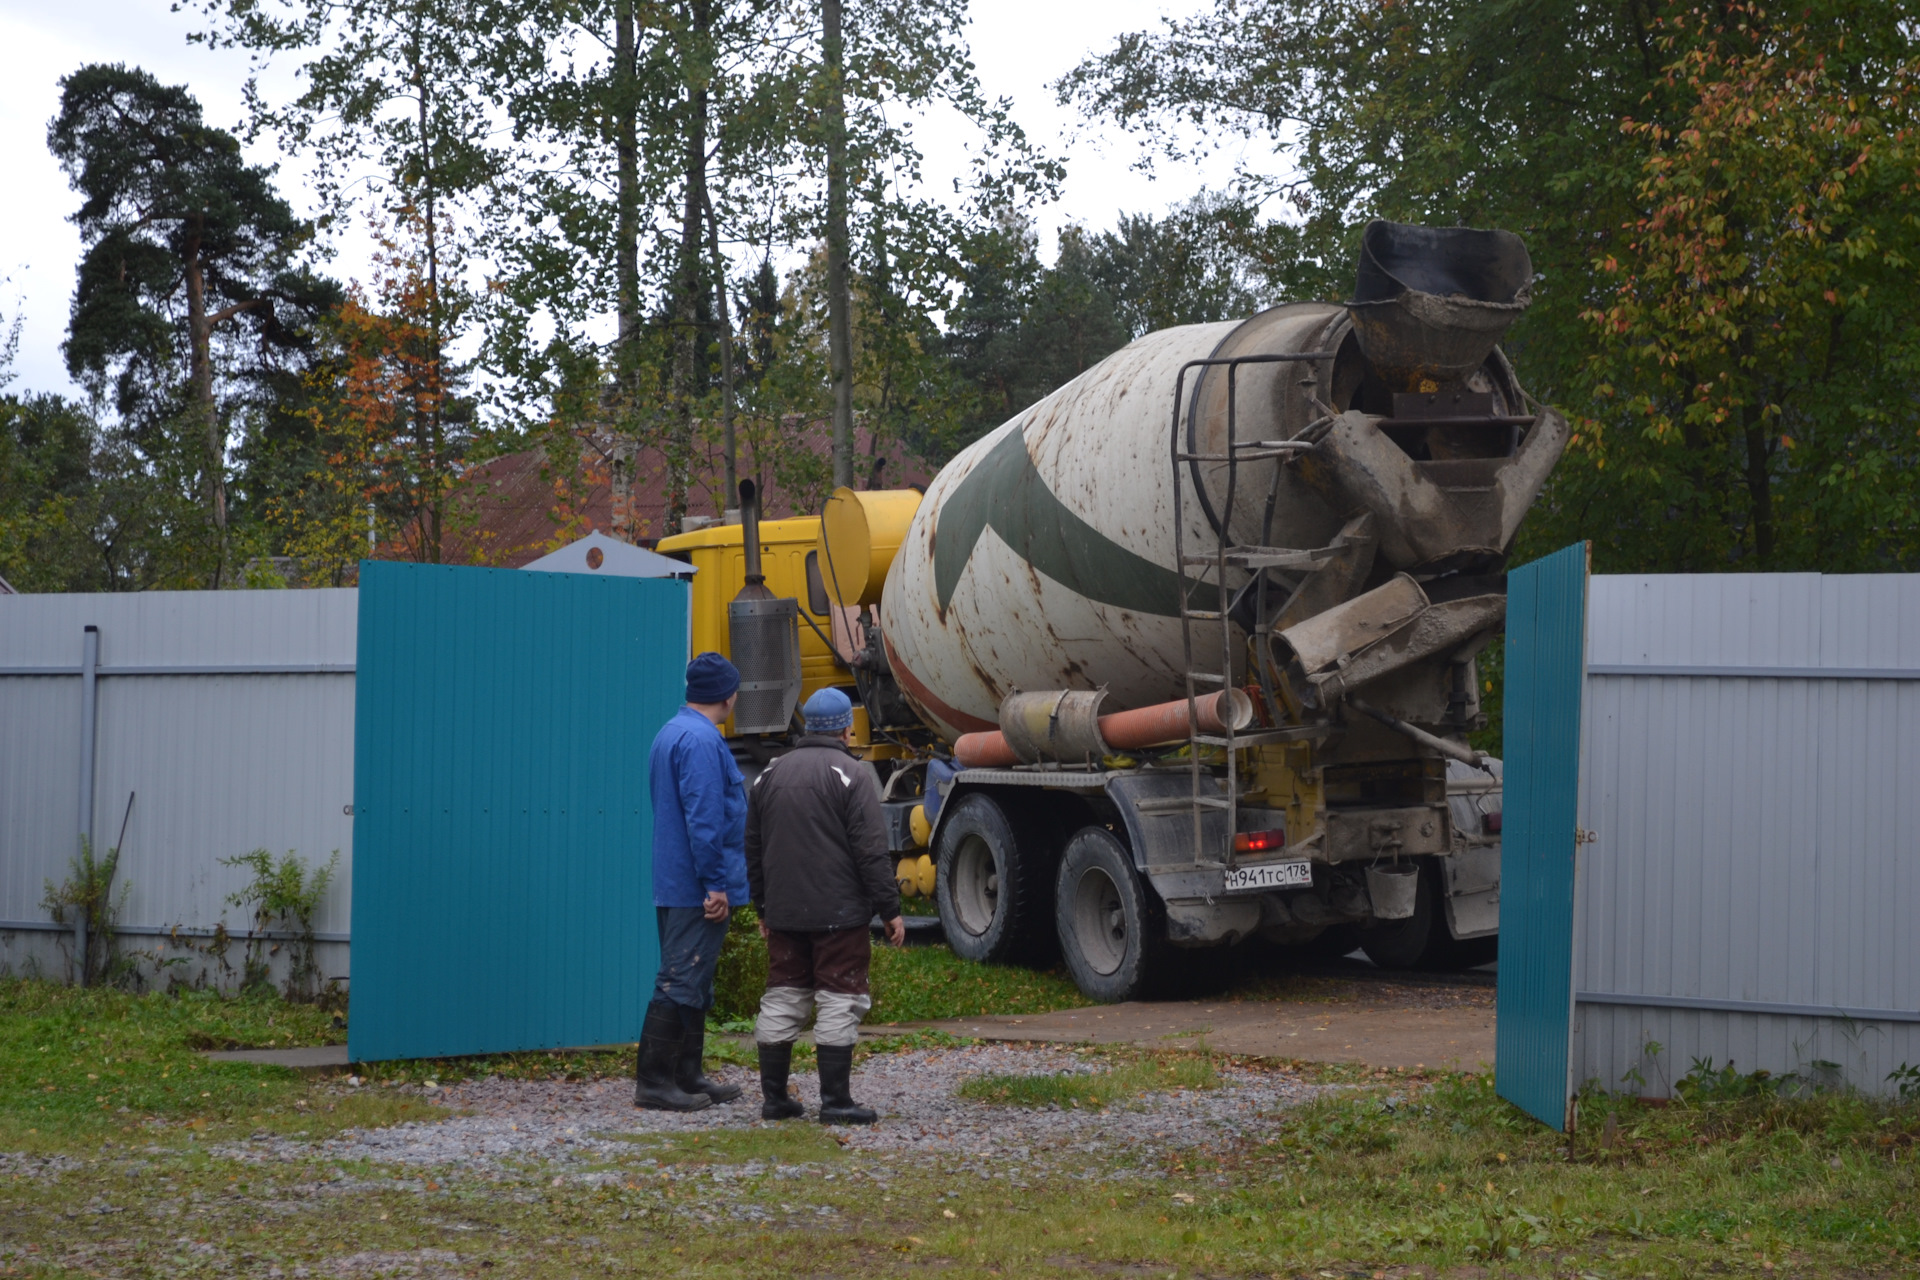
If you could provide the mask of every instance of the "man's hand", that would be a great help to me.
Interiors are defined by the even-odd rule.
[[[903,947],[906,939],[906,930],[903,916],[897,916],[885,923],[885,934],[887,942],[896,947]]]
[[[759,933],[763,940],[769,940],[771,931],[765,920],[761,918],[758,922]]]
[[[710,921],[721,921],[727,919],[729,912],[729,901],[725,892],[713,891],[706,894],[703,904],[704,918]]]

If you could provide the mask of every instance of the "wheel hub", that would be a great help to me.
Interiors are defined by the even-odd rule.
[[[1083,872],[1075,886],[1072,918],[1079,950],[1089,967],[1103,976],[1116,972],[1124,960],[1128,946],[1126,915],[1119,888],[1104,870],[1093,866]]]
[[[949,879],[950,895],[960,926],[973,936],[983,935],[991,928],[998,908],[999,868],[991,847],[979,836],[969,836],[956,851]]]

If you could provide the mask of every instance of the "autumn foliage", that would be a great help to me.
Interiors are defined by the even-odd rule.
[[[458,293],[426,270],[419,243],[432,229],[407,210],[397,233],[375,224],[378,248],[371,287],[355,284],[326,329],[330,356],[309,375],[315,402],[305,411],[323,448],[300,504],[285,503],[277,513],[288,530],[288,552],[334,580],[342,580],[362,554],[439,563],[445,538],[458,514],[450,506],[469,436],[467,407],[459,395],[462,370],[448,356],[447,345],[461,315]]]
[[[1591,412],[1575,450],[1610,479],[1614,496],[1642,502],[1661,568],[1820,566],[1832,570],[1885,568],[1911,562],[1916,550],[1917,376],[1920,372],[1920,209],[1914,200],[1920,165],[1916,110],[1920,68],[1910,61],[1876,59],[1838,30],[1775,24],[1756,6],[1682,10],[1662,24],[1669,100],[1687,104],[1675,123],[1629,118],[1621,128],[1645,149],[1638,190],[1644,213],[1596,267],[1610,288],[1586,314],[1600,342],[1590,362]]]

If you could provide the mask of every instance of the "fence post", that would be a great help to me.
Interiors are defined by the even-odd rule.
[[[81,731],[81,745],[79,783],[79,833],[82,858],[91,856],[94,831],[97,708],[96,687],[99,650],[99,631],[96,625],[87,625],[83,629]],[[88,924],[86,906],[81,904],[76,907],[74,927],[74,986],[85,986],[87,981]]]

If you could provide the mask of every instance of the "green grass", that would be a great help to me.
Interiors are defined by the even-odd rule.
[[[1302,1268],[1348,1254],[1386,1263],[1393,1259],[1510,1264],[1521,1274],[1546,1273],[1548,1257],[1572,1255],[1599,1275],[1691,1275],[1704,1270],[1766,1273],[1768,1261],[1799,1274],[1904,1274],[1920,1247],[1920,1220],[1915,1219],[1913,1143],[1920,1137],[1920,1112],[1841,1094],[1787,1101],[1771,1094],[1705,1105],[1660,1108],[1601,1098],[1586,1103],[1590,1133],[1572,1142],[1533,1123],[1494,1095],[1491,1078],[1452,1076],[1428,1086],[1342,1091],[1306,1109],[1268,1139],[1219,1163],[1244,1189],[1203,1203],[1216,1231],[1234,1218],[1272,1239]],[[1608,1111],[1616,1117],[1612,1145],[1599,1145]]]
[[[1589,1099],[1617,1113],[1612,1145],[1551,1134],[1511,1109],[1479,1077],[1401,1078],[1338,1091],[1260,1125],[1254,1139],[1153,1155],[1059,1151],[1051,1168],[1028,1167],[1024,1190],[955,1166],[950,1157],[865,1153],[814,1123],[631,1138],[627,1151],[596,1165],[597,1186],[538,1167],[507,1175],[336,1162],[322,1156],[250,1165],[180,1144],[157,1152],[70,1144],[79,1159],[56,1173],[0,1179],[1,1263],[35,1274],[190,1275],[401,1271],[551,1277],[602,1275],[895,1277],[932,1268],[949,1277],[1121,1274],[1225,1277],[1470,1276],[1680,1280],[1700,1276],[1890,1278],[1920,1271],[1915,1154],[1920,1112],[1834,1095],[1791,1102],[1765,1095],[1662,1109]],[[726,1198],[762,1212],[751,1221],[714,1208]]]
[[[268,996],[230,997],[207,991],[136,994],[0,978],[0,1148],[54,1150],[70,1143],[144,1136],[181,1141],[219,1140],[262,1130],[320,1136],[347,1127],[442,1115],[417,1093],[393,1091],[392,1086],[453,1083],[478,1078],[581,1080],[629,1075],[633,1067],[632,1047],[504,1054],[358,1064],[353,1069],[364,1086],[316,1095],[316,1084],[346,1076],[341,1070],[312,1077],[270,1065],[209,1061],[203,1049],[299,1047],[343,1042],[346,1033],[328,1012]],[[937,1032],[916,1032],[862,1043],[861,1054],[969,1043]],[[752,1067],[758,1062],[755,1047],[736,1038],[716,1034],[708,1039],[706,1062]],[[811,1070],[812,1046],[801,1044],[795,1053],[798,1069]]]
[[[591,1186],[538,1166],[504,1174],[338,1162],[322,1151],[257,1165],[213,1154],[208,1146],[263,1129],[317,1140],[341,1129],[445,1116],[414,1092],[202,1059],[193,1045],[208,1037],[249,1044],[336,1031],[306,1008],[205,996],[139,996],[0,982],[0,1151],[64,1155],[57,1165],[13,1164],[0,1181],[0,1271],[184,1275],[416,1270],[538,1277],[614,1274],[891,1277],[931,1265],[945,1276],[1130,1274],[1226,1277],[1347,1275],[1632,1278],[1910,1277],[1920,1269],[1920,1109],[1834,1093],[1787,1099],[1765,1082],[1710,1075],[1667,1108],[1587,1095],[1576,1140],[1543,1129],[1495,1096],[1490,1079],[1324,1068],[1314,1078],[1339,1085],[1313,1103],[1271,1116],[1249,1115],[1252,1137],[1172,1152],[1054,1150],[1018,1190],[936,1150],[877,1154],[841,1144],[845,1134],[803,1122],[708,1132],[636,1135],[594,1170],[622,1175]],[[1147,1091],[1208,1086],[1218,1060],[1174,1052],[1105,1054],[1087,1076],[987,1077],[964,1087],[968,1096],[1006,1105],[1114,1106]],[[495,1075],[625,1074],[631,1059],[612,1053],[471,1059]],[[711,1209],[722,1194],[759,1211],[757,1220]],[[465,1064],[438,1062],[405,1068],[448,1078]],[[893,1038],[898,1047],[948,1042],[914,1032]]]
[[[1255,1137],[1173,1152],[1058,1150],[1016,1190],[937,1153],[868,1153],[815,1123],[672,1134],[633,1134],[592,1186],[538,1166],[503,1174],[336,1162],[323,1152],[257,1165],[209,1153],[210,1142],[264,1129],[318,1139],[342,1128],[445,1116],[414,1093],[201,1058],[193,1045],[209,1037],[251,1044],[334,1031],[311,1011],[271,1002],[120,994],[0,983],[0,1150],[65,1154],[62,1165],[0,1177],[0,1265],[39,1275],[332,1272],[420,1270],[539,1277],[597,1274],[890,1277],[930,1265],[946,1276],[1127,1274],[1232,1276],[1467,1275],[1682,1279],[1695,1276],[1907,1277],[1920,1271],[1920,1109],[1828,1093],[1789,1101],[1767,1087],[1730,1087],[1717,1076],[1664,1109],[1592,1095],[1582,1100],[1585,1132],[1570,1145],[1497,1099],[1486,1077],[1419,1077],[1342,1066],[1317,1075],[1340,1086],[1309,1105],[1251,1121]],[[1085,1076],[985,1077],[963,1087],[967,1097],[1013,1106],[1118,1107],[1148,1092],[1215,1084],[1216,1060],[1200,1053],[1103,1053]],[[470,1059],[495,1075],[625,1074],[626,1054]],[[441,1061],[406,1068],[450,1079],[470,1064]],[[719,1196],[758,1209],[755,1219],[711,1209]],[[949,1042],[933,1034],[896,1036],[899,1046]]]
[[[1092,1005],[1062,970],[1040,971],[1015,966],[981,965],[960,958],[944,945],[901,948],[876,947],[871,972],[873,1003],[868,1024],[925,1021],[989,1014],[1027,1015]]]
[[[730,1165],[752,1160],[798,1163],[839,1160],[844,1153],[835,1130],[818,1124],[792,1123],[761,1129],[712,1131],[692,1134],[642,1134],[622,1135],[635,1149],[667,1165]]]
[[[1141,1057],[1092,1072],[1037,1075],[1000,1074],[977,1077],[962,1084],[959,1096],[978,1101],[1034,1108],[1054,1105],[1064,1108],[1107,1108],[1122,1105],[1145,1094],[1218,1087],[1220,1081],[1212,1058],[1206,1055]]]
[[[331,1043],[344,1037],[329,1014],[312,1006],[287,1004],[273,997],[237,999],[202,991],[137,996],[110,990],[79,990],[30,980],[0,979],[0,1145],[41,1150],[68,1142],[170,1128],[205,1138],[261,1129],[320,1132],[363,1122],[380,1123],[425,1110],[418,1100],[377,1093],[314,1107],[302,1077],[285,1069],[206,1060],[200,1050],[232,1047],[281,1048]]]
[[[964,1047],[982,1043],[969,1037],[956,1036],[941,1030],[920,1028],[898,1029],[887,1025],[865,1028],[873,1034],[863,1035],[856,1049],[856,1061],[867,1054]]]

